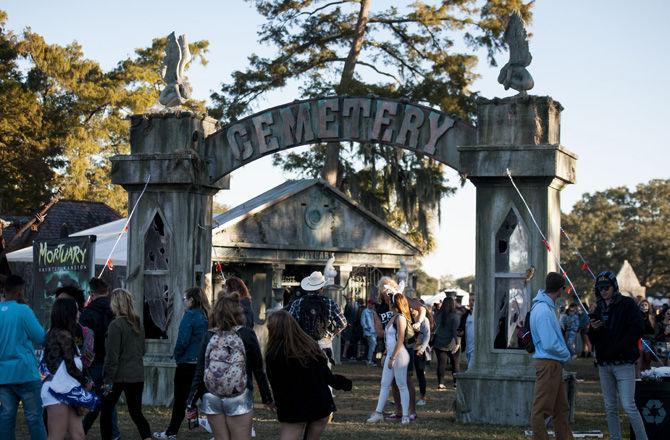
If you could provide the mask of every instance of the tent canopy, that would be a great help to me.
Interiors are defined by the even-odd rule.
[[[95,243],[95,265],[104,265],[114,246],[121,233],[122,235],[111,257],[114,265],[123,266],[127,266],[127,234],[122,233],[126,221],[126,217],[96,227],[70,234],[70,237],[90,235],[94,235],[98,238]],[[31,263],[33,260],[33,247],[31,246],[6,254],[9,262],[24,262]]]

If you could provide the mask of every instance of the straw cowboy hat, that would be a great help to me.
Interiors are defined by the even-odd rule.
[[[314,291],[319,290],[325,285],[326,281],[323,275],[320,271],[315,271],[309,276],[305,278],[301,281],[301,288],[305,291]]]

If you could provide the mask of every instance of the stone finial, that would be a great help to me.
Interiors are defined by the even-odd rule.
[[[335,284],[335,279],[337,275],[337,271],[334,266],[335,257],[334,254],[331,254],[331,257],[328,259],[324,269],[324,276],[326,281],[324,286],[330,286]]]
[[[518,96],[527,96],[527,90],[533,89],[534,84],[534,80],[526,68],[531,63],[532,59],[529,49],[527,34],[525,29],[523,19],[517,10],[510,17],[507,27],[504,33],[503,40],[507,43],[510,54],[510,59],[501,70],[497,81],[504,86],[505,90],[511,88],[520,92]]]
[[[185,68],[192,59],[186,35],[182,35],[177,37],[173,31],[167,38],[166,54],[162,64],[161,75],[166,84],[165,88],[160,92],[159,103],[167,107],[174,107],[183,104],[190,98],[192,90],[185,75]]]

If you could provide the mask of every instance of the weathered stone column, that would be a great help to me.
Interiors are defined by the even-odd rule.
[[[175,365],[172,354],[183,309],[182,297],[184,290],[195,285],[204,286],[205,278],[211,267],[211,240],[212,196],[224,186],[223,180],[211,185],[203,153],[204,138],[215,130],[215,120],[188,112],[172,112],[158,114],[136,115],[131,117],[131,154],[112,157],[112,182],[123,186],[128,191],[129,211],[135,205],[146,182],[148,186],[129,222],[128,246],[127,287],[134,294],[136,311],[142,319],[146,335],[145,380],[143,403],[169,405],[173,395],[173,378]]]
[[[560,104],[549,97],[529,96],[490,100],[482,99],[478,103],[477,146],[459,147],[461,172],[473,182],[477,189],[476,216],[476,257],[475,356],[472,368],[458,377],[456,418],[462,422],[522,425],[528,425],[535,375],[531,359],[525,350],[518,348],[515,326],[519,319],[523,320],[531,300],[539,288],[543,288],[547,272],[557,270],[553,257],[548,253],[528,212],[505,173],[509,169],[540,227],[547,237],[553,251],[559,253],[560,223],[560,191],[566,184],[575,182],[576,156],[560,146]],[[526,281],[528,270],[535,269],[535,276]]]

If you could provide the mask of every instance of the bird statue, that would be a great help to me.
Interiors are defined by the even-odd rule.
[[[405,260],[402,258],[400,258],[399,263],[400,267],[395,275],[399,288],[400,293],[402,293],[406,287],[409,274]]]
[[[528,39],[523,20],[518,11],[514,11],[511,15],[506,29],[502,38],[508,46],[510,55],[509,61],[503,66],[498,77],[498,82],[504,86],[505,90],[511,88],[520,92],[517,96],[527,96],[527,91],[533,88],[534,84],[534,80],[526,68],[532,62],[532,57],[529,50]]]
[[[334,266],[335,257],[332,253],[331,256],[327,261],[324,270],[325,286],[335,285],[335,279],[338,273]]]
[[[531,265],[526,271],[524,282],[524,285],[527,285],[529,281],[533,278],[535,274],[535,270],[536,270],[534,265]]]
[[[173,31],[167,38],[166,54],[162,64],[161,75],[166,84],[165,88],[161,91],[159,98],[159,103],[167,107],[175,107],[183,104],[190,98],[192,90],[185,75],[186,66],[189,64],[192,58],[187,41],[186,35],[182,35],[177,38]]]

